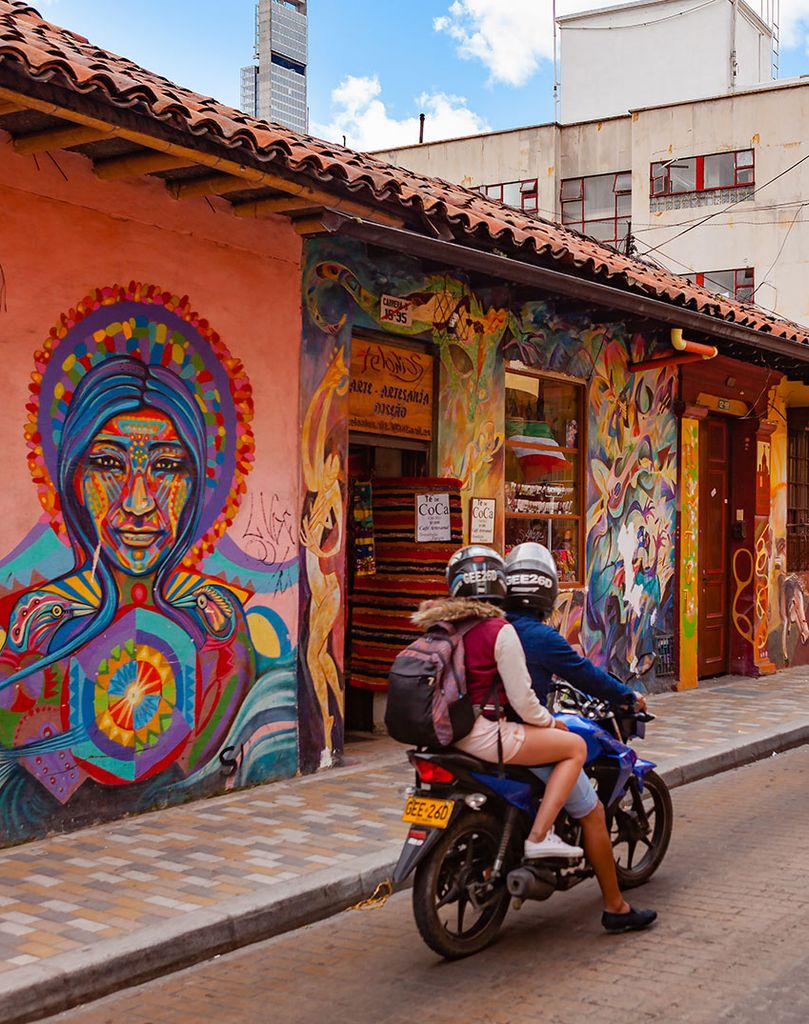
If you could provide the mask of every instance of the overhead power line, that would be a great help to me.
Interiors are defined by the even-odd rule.
[[[751,199],[761,191],[798,167],[809,159],[808,153],[794,163],[761,185],[755,187],[751,193],[736,200],[723,209],[714,211],[683,230],[648,250],[650,252],[660,251],[670,243],[718,216],[722,215],[741,203]]]

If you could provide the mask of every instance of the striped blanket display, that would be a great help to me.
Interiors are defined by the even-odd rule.
[[[387,674],[396,655],[415,638],[419,631],[410,623],[410,616],[422,600],[446,596],[445,569],[449,557],[462,543],[462,520],[460,484],[457,480],[434,478],[407,478],[373,481],[373,513],[376,573],[372,576],[355,577],[352,597],[348,678],[351,685],[364,689],[383,690],[387,687]],[[451,541],[420,543],[415,542],[416,524],[415,495],[430,493],[450,493]]]

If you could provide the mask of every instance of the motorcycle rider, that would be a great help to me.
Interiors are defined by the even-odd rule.
[[[559,587],[556,566],[550,551],[539,543],[523,543],[512,549],[505,561],[508,596],[506,603],[508,619],[520,638],[536,695],[544,706],[555,674],[586,694],[618,704],[634,705],[642,710],[646,707],[645,699],[577,653],[558,632],[543,620],[553,611]],[[604,906],[601,922],[607,931],[615,932],[644,929],[658,917],[655,911],[633,909],[620,891],[604,809],[583,769],[564,806],[569,815],[581,823],[584,849],[602,891]],[[547,776],[548,768],[540,767],[533,770],[543,781]]]
[[[582,770],[586,752],[584,741],[555,720],[533,691],[522,645],[500,606],[506,598],[506,576],[502,557],[490,548],[477,545],[461,548],[449,559],[446,574],[449,598],[423,602],[411,620],[425,631],[440,623],[473,624],[464,635],[465,674],[468,694],[478,714],[471,732],[454,744],[458,749],[484,760],[497,762],[501,752],[503,762],[530,766],[538,764],[548,765],[546,791],[525,845],[525,858],[579,858],[584,851],[561,840],[552,829],[554,822]],[[505,713],[510,707],[522,721],[506,721]]]

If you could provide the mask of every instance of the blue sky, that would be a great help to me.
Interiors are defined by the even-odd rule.
[[[419,110],[427,111],[426,139],[553,120],[550,0],[309,0],[310,26],[309,106],[312,131],[339,140],[346,133],[349,144],[369,148],[417,142]],[[31,0],[47,18],[176,81],[232,105],[238,105],[239,68],[252,58],[254,0],[138,0],[126,4],[104,0]],[[809,0],[782,0],[782,78],[808,72]],[[608,0],[557,0],[559,14],[606,5]]]

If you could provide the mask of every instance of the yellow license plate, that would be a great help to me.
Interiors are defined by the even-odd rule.
[[[452,809],[455,801],[412,796],[408,798],[403,816],[403,821],[424,826],[438,828],[445,828],[449,822]]]

